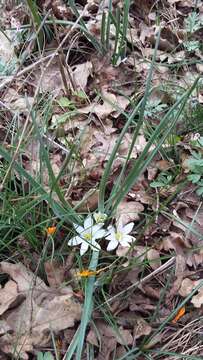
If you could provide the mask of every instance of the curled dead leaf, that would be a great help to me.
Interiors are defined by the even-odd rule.
[[[133,338],[130,331],[130,330],[122,328],[124,327],[119,327],[118,332],[116,334],[116,339],[119,344],[124,345],[132,345],[133,341]]]
[[[129,103],[129,100],[124,97],[120,96],[117,96],[112,93],[108,92],[103,92],[103,98],[104,96],[103,104],[101,104],[93,102],[92,104],[85,107],[79,109],[79,113],[82,114],[94,113],[101,119],[102,119],[109,115],[113,112],[120,110],[118,109],[125,110],[125,109]]]
[[[198,290],[198,293],[192,297],[191,302],[194,306],[194,307],[199,308],[203,305],[203,280],[190,280],[189,278],[185,278],[182,283],[179,292],[180,295],[184,297],[188,296],[193,290],[196,286],[198,286],[202,281],[202,288],[201,286]]]
[[[71,288],[61,287],[57,289],[49,287],[37,276],[27,269],[21,264],[14,264],[6,262],[0,262],[0,272],[9,274],[13,280],[9,280],[7,284],[2,291],[4,291],[4,302],[2,305],[2,319],[11,330],[12,334],[7,334],[6,326],[3,327],[5,332],[0,338],[1,350],[5,349],[15,357],[15,353],[25,359],[28,359],[27,351],[32,351],[35,347],[46,346],[49,342],[51,338],[50,332],[50,328],[56,333],[62,330],[73,326],[76,320],[80,320],[81,312],[81,306],[73,297]],[[61,274],[57,274],[58,277],[57,282],[52,276],[50,281],[54,286],[60,282]],[[6,295],[8,300],[8,306],[12,305],[12,308],[7,313],[5,305]],[[21,294],[21,303],[15,303],[15,307],[12,299],[16,299]],[[19,346],[19,353],[15,352],[14,344]],[[52,271],[49,267],[50,272],[48,278]]]
[[[143,210],[144,212],[144,207],[140,202],[132,201],[128,201],[124,200],[124,201],[120,203],[117,209],[116,216],[117,221],[122,223],[124,225],[132,221],[136,221],[140,219],[139,212],[140,214]]]
[[[137,317],[137,321],[135,327],[134,325],[134,329],[133,334],[135,339],[137,339],[144,335],[149,335],[151,333],[152,329],[152,327],[141,317]]]
[[[160,267],[162,263],[161,262],[159,251],[155,249],[149,249],[151,250],[147,251],[147,258],[149,261],[150,267],[154,270],[155,270]]]
[[[64,280],[65,269],[64,266],[60,265],[56,260],[51,260],[53,261],[46,261],[44,265],[47,278],[49,285],[53,288],[57,287],[56,288],[61,286]]]
[[[4,32],[2,30],[0,33],[0,57],[2,62],[6,65],[10,62],[13,61],[13,62],[17,62],[17,58],[16,58],[14,45],[13,41],[8,40],[10,39],[11,31],[8,30]]]
[[[81,64],[79,64],[75,65],[73,70],[72,71],[73,76],[76,87],[79,90],[85,90],[87,83],[89,75],[90,76],[92,69],[92,63],[89,61],[86,62]]]
[[[15,281],[10,280],[5,284],[4,288],[1,288],[0,291],[0,315],[1,315],[7,310],[15,304],[17,299],[20,298],[22,299],[22,295],[19,294],[17,289],[17,285]]]

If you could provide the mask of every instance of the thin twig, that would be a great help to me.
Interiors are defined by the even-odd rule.
[[[59,62],[59,66],[63,83],[64,85],[65,90],[67,97],[69,94],[70,86],[71,85],[73,90],[76,90],[75,87],[74,83],[67,65],[66,69],[67,71],[70,83],[71,84],[69,86],[65,74],[64,67],[66,63],[64,53],[62,47],[59,50],[59,59],[58,57]],[[60,40],[59,38],[57,29],[55,19],[53,14],[53,22],[54,30],[56,38],[57,43],[58,45],[60,44]]]
[[[167,269],[172,265],[174,264],[175,260],[175,256],[172,257],[172,258],[168,260],[165,264],[161,265],[158,269],[156,269],[152,272],[146,276],[142,279],[129,286],[127,289],[123,290],[109,299],[102,303],[97,309],[106,304],[108,304],[113,301],[117,299],[119,297],[125,294],[129,291],[139,286],[140,285],[142,285],[149,280],[154,277],[154,276],[163,272]]]

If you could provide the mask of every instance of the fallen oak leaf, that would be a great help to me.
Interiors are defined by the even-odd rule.
[[[23,297],[22,295],[18,293],[17,285],[15,281],[10,280],[5,284],[4,288],[0,288],[0,315],[1,315],[10,308],[14,306],[17,300],[18,299],[22,299]]]
[[[198,280],[190,280],[189,278],[185,278],[182,283],[179,292],[180,295],[184,297],[188,296],[193,290],[193,289],[201,283],[202,279]],[[191,302],[196,308],[200,308],[203,303],[203,285],[196,291],[198,291],[197,295],[194,295],[191,300]]]
[[[76,87],[79,90],[85,90],[89,76],[91,75],[92,69],[92,63],[89,61],[86,62],[81,64],[73,65],[75,66],[71,69],[72,71],[72,73]]]
[[[56,260],[52,260],[50,261],[46,261],[44,265],[48,283],[53,288],[55,288],[60,287],[65,279],[64,277],[65,273],[65,267],[57,262]]]
[[[144,210],[144,206],[139,202],[133,201],[129,201],[123,200],[119,205],[117,209],[116,215],[116,219],[120,224],[120,222],[124,225],[132,221],[136,221],[140,219],[139,213],[143,212]]]
[[[29,339],[26,334],[24,337],[17,339],[12,335],[10,334],[4,334],[4,335],[0,337],[0,348],[3,353],[12,356],[12,358],[15,358],[27,360],[29,359],[27,352],[31,352],[33,351],[33,347]]]
[[[126,329],[122,328],[124,327],[119,327],[118,330],[119,331],[115,333],[116,339],[119,344],[124,345],[132,345],[133,341],[133,338],[131,333],[130,330]]]
[[[103,92],[103,104],[100,104],[96,102],[93,102],[92,104],[82,108],[78,109],[78,112],[81,114],[95,113],[98,117],[102,119],[114,112],[122,110],[126,110],[125,109],[129,103],[129,100],[124,97],[120,96],[117,96],[109,92]]]
[[[12,336],[5,336],[0,338],[1,349],[5,349],[15,357],[16,355],[28,360],[27,351],[31,351],[36,347],[43,346],[47,346],[51,338],[50,332],[50,328],[57,334],[59,331],[73,326],[76,321],[80,320],[81,314],[81,305],[74,299],[72,289],[69,287],[62,287],[53,289],[49,287],[38,277],[30,271],[29,271],[21,264],[13,264],[6,262],[0,262],[0,271],[8,274],[16,281],[18,293],[23,294],[24,298],[20,305],[3,314],[2,319],[6,321],[12,332]],[[21,345],[18,353],[15,352],[14,345],[17,343]]]
[[[149,251],[148,249],[146,256],[147,254],[147,259],[149,260],[149,264],[152,269],[154,270],[158,269],[161,265],[162,264],[161,261],[160,255],[158,250],[154,249],[150,249]]]
[[[151,333],[152,329],[152,327],[148,324],[146,320],[145,320],[141,317],[138,316],[137,318],[136,325],[134,327],[133,336],[136,340],[137,339],[144,335],[149,335]]]

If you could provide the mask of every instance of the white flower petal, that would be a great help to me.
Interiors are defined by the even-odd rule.
[[[92,228],[92,234],[96,233],[98,231],[102,228],[104,224],[102,223],[101,223],[94,225]]]
[[[123,247],[130,247],[131,246],[129,242],[124,239],[125,240],[120,241],[120,245]]]
[[[68,241],[68,245],[70,246],[73,246],[78,245],[82,243],[82,239],[78,236],[76,236],[72,238]]]
[[[86,242],[82,242],[80,250],[80,254],[81,256],[88,250],[89,244]]]
[[[122,232],[125,234],[129,234],[132,230],[134,226],[134,224],[135,223],[131,222],[127,224],[123,227]]]
[[[110,234],[114,234],[115,236],[116,231],[114,227],[111,225],[110,224],[107,228],[107,230]]]
[[[85,229],[81,226],[77,224],[73,224],[74,227],[78,234],[79,232],[79,234],[82,233],[84,230]]]
[[[116,248],[118,245],[118,241],[114,240],[111,240],[108,245],[107,247],[107,251],[111,251],[115,249],[116,249]]]
[[[125,235],[121,241],[120,242],[121,245],[124,246],[128,246],[126,244],[132,243],[135,239],[135,238],[129,235]]]
[[[117,241],[115,237],[115,234],[111,234],[106,237],[105,238],[106,240],[113,241]]]
[[[135,237],[134,237],[130,235],[124,235],[124,239],[123,237],[124,241],[125,241],[125,240],[131,243],[132,242],[136,240]]]
[[[92,228],[93,224],[93,220],[91,215],[90,215],[85,219],[84,224],[84,228],[90,230]]]
[[[93,235],[93,239],[100,239],[104,237],[105,237],[105,236],[107,233],[105,229],[101,229],[99,230],[95,233]]]

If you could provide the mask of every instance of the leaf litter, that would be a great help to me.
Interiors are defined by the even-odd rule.
[[[0,262],[1,273],[9,275],[11,279],[6,283],[4,287],[0,289],[1,295],[1,319],[2,323],[1,332],[2,336],[0,338],[1,350],[7,354],[13,354],[25,359],[29,358],[27,352],[32,352],[35,347],[47,346],[51,339],[50,330],[57,334],[62,330],[69,328],[74,326],[74,322],[79,320],[81,315],[81,305],[74,298],[73,292],[70,286],[62,286],[64,273],[60,273],[58,268],[54,270],[54,264],[47,263],[45,268],[48,275],[47,276],[50,287],[45,284],[45,282],[33,273],[29,271],[21,264],[14,264],[6,262]]]
[[[60,186],[67,200],[81,212],[95,211],[98,206],[98,183],[130,111],[145,89],[146,79],[153,53],[157,30],[156,15],[161,14],[162,30],[152,82],[154,87],[145,116],[144,131],[140,132],[134,145],[126,172],[139,157],[147,143],[151,129],[157,126],[167,107],[174,103],[180,93],[162,84],[173,80],[186,89],[196,75],[202,72],[201,63],[202,59],[200,38],[202,23],[201,17],[191,23],[190,13],[202,14],[202,1],[169,0],[165,2],[140,1],[132,3],[130,7],[126,58],[112,66],[111,57],[116,33],[114,25],[110,27],[109,56],[100,57],[77,28],[66,41],[63,49],[69,48],[63,68],[68,84],[68,93],[65,86],[59,63],[59,53],[47,68],[47,61],[36,62],[31,70],[18,77],[15,71],[19,65],[21,43],[21,36],[14,47],[5,34],[1,33],[0,53],[2,62],[11,64],[6,69],[6,76],[17,76],[3,92],[2,99],[7,118],[2,123],[4,128],[13,113],[18,114],[17,128],[21,131],[28,112],[27,105],[35,107],[34,93],[38,85],[39,77],[44,74],[38,91],[44,100],[41,110],[37,109],[40,126],[52,141],[44,144],[49,149],[50,161],[55,177],[59,175],[66,157],[78,143],[71,169],[65,170],[60,180]],[[201,268],[203,259],[202,243],[202,205],[200,197],[196,193],[196,185],[188,183],[179,192],[178,188],[190,171],[186,163],[196,149],[185,135],[185,120],[192,116],[192,108],[202,104],[201,92],[193,97],[189,110],[178,123],[177,131],[139,179],[116,210],[115,219],[123,225],[134,222],[133,236],[136,240],[131,247],[118,246],[114,254],[119,261],[109,281],[104,270],[97,274],[97,283],[106,285],[110,299],[126,289],[126,299],[121,297],[111,303],[110,311],[116,320],[116,329],[101,319],[101,313],[93,313],[95,327],[90,327],[85,340],[96,348],[96,359],[112,359],[114,354],[119,357],[124,356],[129,348],[142,344],[142,340],[148,337],[149,341],[142,349],[156,349],[157,345],[167,350],[167,337],[175,336],[177,327],[182,326],[186,315],[190,324],[196,308],[201,310],[203,303],[202,287],[190,298],[186,306],[186,314],[175,322],[172,329],[168,324],[159,337],[155,331],[176,308],[178,302],[187,297],[202,280]],[[53,259],[44,263],[45,279],[40,277],[32,270],[20,263],[0,262],[1,273],[7,276],[1,286],[0,317],[0,351],[15,357],[27,359],[38,350],[51,345],[51,332],[63,339],[63,354],[71,342],[81,317],[83,295],[78,294],[79,282],[68,273],[65,266]],[[90,0],[82,16],[89,31],[99,41],[101,37],[102,11],[109,4]],[[40,173],[39,154],[41,150],[38,138],[24,143],[23,154],[23,166],[37,179]],[[124,137],[113,165],[107,188],[111,188],[125,161],[133,136],[133,124]],[[76,18],[71,8],[63,3],[54,1],[51,7],[56,19],[72,21]],[[168,258],[176,255],[174,270],[170,268],[154,276],[128,293],[127,289],[163,267]],[[17,28],[25,24],[26,15],[22,16],[22,7],[5,11]],[[41,180],[44,188],[50,191],[50,173],[44,168]],[[43,117],[43,107],[51,94],[52,99],[46,121]],[[57,48],[54,40],[45,46],[46,55],[51,53],[51,47]],[[187,349],[190,355],[202,355],[202,343],[199,350]],[[39,4],[42,14],[48,12],[50,4]],[[122,9],[123,5],[121,1],[113,1],[113,10],[117,7]],[[58,26],[58,34],[61,41],[65,35],[63,29]],[[76,5],[81,15],[86,1]],[[197,61],[195,66],[183,62],[191,59]],[[59,232],[60,240],[65,240],[64,229]],[[6,79],[0,62],[1,80]],[[73,285],[66,285],[67,279],[73,281]],[[4,143],[10,147],[8,137]],[[171,155],[173,145],[176,153]],[[194,27],[187,31],[189,24]],[[56,237],[56,245],[61,246]],[[154,180],[157,186],[152,186]],[[79,50],[82,45],[84,51]],[[29,60],[28,66],[33,63]],[[188,303],[191,309],[187,310]]]

